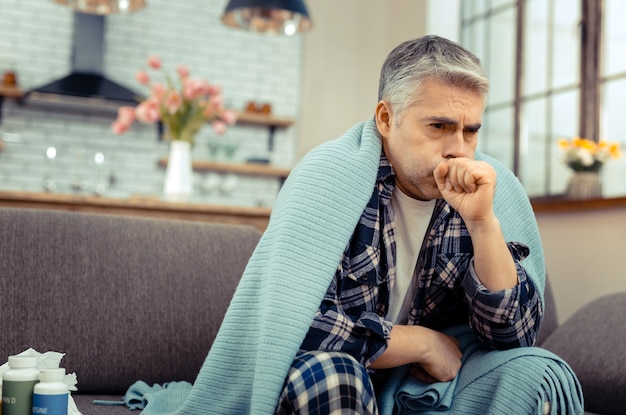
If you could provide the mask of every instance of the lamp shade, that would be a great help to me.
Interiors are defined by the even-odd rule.
[[[57,3],[69,7],[79,12],[90,14],[103,15],[107,15],[115,13],[122,13],[131,12],[146,6],[146,0],[52,0]]]
[[[303,0],[230,0],[223,15],[221,20],[228,26],[252,31],[291,35],[297,32],[305,31],[311,28],[312,24],[307,10]]]

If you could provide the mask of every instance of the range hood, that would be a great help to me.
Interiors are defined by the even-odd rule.
[[[105,16],[74,12],[73,44],[71,73],[61,78],[31,90],[24,95],[27,102],[58,104],[73,106],[103,108],[117,108],[121,105],[136,104],[139,94],[124,86],[106,77],[103,72],[105,20]]]

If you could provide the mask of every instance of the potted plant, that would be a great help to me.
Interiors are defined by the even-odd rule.
[[[119,108],[118,115],[111,127],[116,134],[121,134],[127,131],[135,120],[146,123],[162,122],[164,129],[164,138],[170,141],[170,150],[164,186],[164,195],[167,200],[184,200],[192,194],[192,175],[191,152],[195,136],[200,129],[210,124],[217,134],[223,134],[229,125],[235,124],[236,118],[235,113],[224,108],[221,88],[203,79],[191,78],[189,70],[185,65],[179,65],[176,69],[176,77],[172,78],[166,74],[163,75],[163,82],[153,82],[147,71],[141,69],[136,75],[136,80],[141,84],[148,87],[151,93],[135,107],[125,106]],[[148,67],[154,71],[162,71],[162,61],[156,56],[151,56],[148,60]]]
[[[579,137],[575,137],[570,140],[563,138],[558,139],[558,145],[563,151],[564,162],[568,167],[572,169],[573,173],[566,190],[566,197],[572,199],[594,198],[602,196],[602,186],[599,175],[604,164],[611,159],[617,159],[621,157],[621,152],[619,142],[610,142],[603,140],[597,142],[587,139]]]

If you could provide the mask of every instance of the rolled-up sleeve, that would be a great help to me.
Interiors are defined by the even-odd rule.
[[[376,313],[367,309],[363,300],[375,297],[376,286],[354,284],[349,293],[343,293],[354,300],[352,308],[349,301],[339,301],[335,282],[331,284],[319,309],[301,346],[301,351],[318,350],[329,350],[342,351],[351,355],[363,365],[367,367],[386,350],[392,324]]]
[[[528,276],[521,262],[529,255],[529,248],[525,245],[517,243],[508,243],[509,250],[514,260],[518,277],[518,284],[513,288],[495,292],[489,291],[480,281],[476,273],[473,259],[463,280],[466,299],[469,306],[470,325],[483,342],[493,348],[502,350],[525,346],[532,346],[536,339],[539,326],[543,313],[539,296],[535,286]]]

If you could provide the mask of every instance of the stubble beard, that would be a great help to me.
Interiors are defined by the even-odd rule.
[[[404,193],[413,198],[424,201],[443,198],[437,186],[433,175],[434,167],[430,168],[418,168],[413,171],[409,172],[404,181],[404,185],[401,185],[401,189]]]

